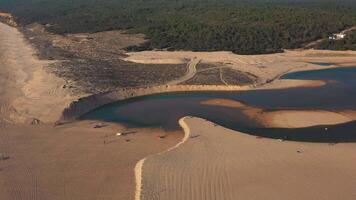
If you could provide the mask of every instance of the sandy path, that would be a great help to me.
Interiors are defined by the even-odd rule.
[[[356,65],[356,52],[350,51],[340,51],[314,50],[296,50],[292,51],[287,51],[284,53],[260,55],[238,55],[231,52],[203,52],[181,51],[169,52],[171,51],[147,51],[127,53],[128,57],[125,58],[126,61],[130,61],[138,63],[153,64],[165,63],[174,64],[179,64],[183,63],[187,60],[198,59],[205,63],[221,63],[222,66],[226,66],[247,73],[251,73],[259,78],[259,84],[263,84],[268,83],[286,73],[290,72],[308,70],[326,69],[327,68],[337,67],[343,64],[348,63],[352,65]],[[337,65],[323,66],[312,64],[312,62],[323,62],[338,63]]]
[[[64,84],[64,80],[60,79],[53,75],[46,72],[43,67],[50,62],[38,60],[34,55],[35,51],[25,40],[23,36],[17,29],[4,24],[0,22],[0,57],[1,61],[0,76],[0,83],[2,86],[0,89],[0,117],[3,121],[7,121],[23,123],[27,123],[35,118],[45,122],[52,122],[58,119],[63,109],[72,101],[78,97],[61,88]]]
[[[176,80],[171,81],[166,84],[168,85],[177,85],[186,81],[192,78],[193,78],[197,71],[196,68],[197,65],[199,64],[200,60],[196,58],[192,58],[187,65],[188,70],[186,74],[178,79]]]
[[[148,157],[143,166],[141,199],[196,200],[222,199],[227,200],[244,199],[255,200],[282,199],[295,200],[299,199],[332,200],[336,199],[351,200],[356,199],[356,178],[356,156],[354,152],[356,144],[341,144],[335,145],[288,142],[280,142],[276,140],[262,139],[232,131],[198,118],[185,118],[185,122],[190,128],[190,136],[187,141],[174,150],[161,154]]]

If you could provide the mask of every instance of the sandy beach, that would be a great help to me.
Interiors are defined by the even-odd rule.
[[[128,129],[118,124],[105,123],[105,127],[96,129],[92,127],[100,122],[83,121],[55,127],[49,125],[31,126],[10,126],[0,129],[0,152],[9,156],[9,160],[0,160],[0,199],[50,199],[54,200],[73,199],[79,200],[116,199],[133,199],[135,190],[134,167],[139,160],[149,155],[164,151],[177,143],[182,136],[182,132],[173,132],[167,133],[159,129]],[[116,136],[116,132],[130,133],[124,136]],[[159,136],[165,136],[162,140]]]
[[[355,187],[356,183],[355,179],[356,173],[354,161],[356,157],[354,153],[355,144],[339,144],[335,145],[291,142],[281,142],[277,140],[261,139],[221,127],[202,119],[186,117],[184,121],[190,130],[189,139],[177,148],[167,152],[147,157],[143,165],[141,199],[167,199],[171,200],[192,199],[196,200],[201,199],[290,199],[340,199],[351,200],[356,198]]]
[[[118,123],[107,123],[101,128],[92,128],[102,122],[88,121],[78,121],[58,126],[52,126],[61,117],[63,110],[74,101],[89,94],[75,93],[64,86],[67,81],[47,71],[45,67],[55,61],[39,60],[34,49],[17,29],[0,23],[0,58],[2,63],[0,73],[0,153],[9,157],[0,161],[0,199],[138,199],[322,199],[356,199],[355,191],[356,181],[350,177],[356,176],[355,163],[354,144],[339,144],[335,145],[287,142],[258,138],[224,128],[202,119],[186,117],[180,124],[184,128],[185,134],[181,131],[167,132],[161,129],[135,128],[127,128]],[[145,64],[191,64],[187,74],[180,79],[169,81],[173,86],[162,85],[151,91],[143,88],[129,90],[106,100],[114,101],[119,97],[125,99],[131,98],[135,94],[139,96],[165,92],[162,88],[169,88],[173,91],[183,91],[188,88],[193,91],[201,91],[207,89],[221,90],[278,89],[296,87],[319,87],[324,85],[324,81],[275,80],[287,72],[349,66],[354,66],[356,62],[356,53],[308,50],[304,51],[296,50],[278,54],[249,56],[236,55],[229,52],[171,52],[157,51],[128,53],[125,60]],[[259,121],[269,127],[303,127],[324,124],[336,124],[356,120],[356,111],[350,110],[336,112],[320,110],[278,111],[265,111],[240,102],[223,99],[215,99],[203,104],[216,105],[242,109],[246,115]],[[176,85],[189,78],[193,77],[199,62],[206,63],[218,63],[257,76],[262,84],[253,86],[192,86]],[[329,66],[320,66],[311,62],[325,62],[336,63]],[[92,110],[101,103],[89,102]],[[118,132],[130,133],[124,136],[117,136]]]
[[[319,110],[284,110],[280,111],[265,112],[259,117],[259,121],[261,121],[266,127],[279,128],[298,128],[315,126],[320,125],[330,125],[341,124],[349,122],[356,120],[356,115],[347,111],[335,112]]]
[[[0,23],[0,57],[2,65],[0,69],[0,121],[0,199],[86,199],[133,199],[135,186],[134,173],[133,168],[139,160],[149,155],[163,151],[176,144],[182,135],[179,131],[168,133],[160,129],[129,129],[119,124],[106,123],[103,128],[92,128],[102,122],[86,121],[81,121],[54,127],[54,122],[58,120],[64,108],[84,94],[74,94],[62,87],[65,81],[46,71],[44,67],[52,62],[38,59],[35,55],[36,51],[28,44],[23,36],[17,29]],[[124,136],[115,136],[119,132],[128,134]]]

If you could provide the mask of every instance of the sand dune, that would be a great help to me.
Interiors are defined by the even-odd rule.
[[[189,126],[190,132],[188,140],[177,148],[171,151],[148,157],[144,162],[142,174],[142,191],[139,199],[196,200],[222,199],[227,200],[245,199],[254,200],[259,199],[263,200],[286,199],[290,200],[309,199],[319,200],[334,199],[352,200],[356,198],[356,193],[354,189],[356,185],[356,171],[355,166],[356,156],[354,152],[356,144],[340,144],[336,145],[287,142],[280,142],[276,140],[262,139],[229,130],[199,118],[184,118],[185,123]]]
[[[0,82],[2,86],[0,90],[0,106],[1,110],[0,117],[3,121],[19,123],[29,123],[33,119],[38,119],[43,122],[53,122],[59,119],[62,111],[69,103],[78,98],[80,94],[74,95],[61,87],[65,84],[65,81],[45,71],[44,66],[51,62],[39,60],[35,55],[35,51],[25,40],[22,35],[17,29],[4,24],[0,22],[0,57],[2,64],[0,71]]]

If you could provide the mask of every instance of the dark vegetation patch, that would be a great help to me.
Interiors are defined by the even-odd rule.
[[[254,75],[244,72],[238,71],[240,70],[236,70],[229,68],[222,68],[222,76],[224,81],[229,85],[248,85],[256,83],[258,78]]]
[[[126,57],[122,49],[127,43],[128,36],[110,32],[102,33],[98,36],[95,34],[88,36],[77,35],[75,36],[63,36],[47,33],[41,26],[33,25],[28,27],[24,27],[22,31],[32,44],[36,47],[39,57],[43,59],[57,60],[61,61],[49,65],[46,69],[67,81],[67,83],[62,87],[69,88],[76,93],[92,93],[94,94],[114,90],[118,88],[148,86],[163,84],[184,75],[187,69],[186,64],[179,64],[175,65],[161,64],[154,65],[140,64],[124,61],[120,58]]]
[[[4,153],[0,153],[0,161],[6,160],[10,159],[10,155],[9,157],[8,155]]]
[[[218,69],[213,69],[211,70],[207,70],[200,72],[197,73],[194,77],[187,81],[181,84],[186,85],[226,85],[221,81],[220,74],[220,70]]]
[[[196,67],[196,68],[198,72],[204,70],[215,68],[219,67],[218,66],[218,64],[204,63],[199,63]]]
[[[150,86],[155,85],[160,85],[172,80],[176,79],[183,75],[186,71],[186,65],[166,65],[162,64],[158,65],[145,65],[122,61],[115,61],[115,62],[99,60],[87,60],[79,60],[67,62],[57,63],[49,66],[49,69],[58,76],[68,80],[68,87],[89,93],[98,93],[108,91],[112,91],[118,88]],[[71,86],[73,82],[76,86]]]
[[[144,33],[150,40],[141,45],[134,45],[127,48],[131,50],[146,50],[155,48],[173,50],[178,49],[200,51],[207,51],[226,50],[241,54],[256,54],[280,52],[284,49],[297,48],[301,47],[305,44],[337,32],[356,24],[356,5],[354,0],[255,0],[248,1],[238,0],[178,0],[174,1],[168,0],[104,0],[100,1],[94,0],[78,0],[74,1],[66,0],[0,0],[0,9],[13,13],[21,23],[26,24],[37,22],[50,25],[46,28],[53,32],[62,34],[66,33],[97,32],[118,29],[129,29],[133,32]],[[341,43],[336,45],[324,45],[325,48],[349,49],[355,46]],[[350,43],[355,41],[353,36]]]

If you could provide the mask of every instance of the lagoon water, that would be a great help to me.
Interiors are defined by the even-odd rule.
[[[194,116],[204,118],[229,128],[251,134],[259,136],[292,140],[318,142],[347,142],[356,141],[356,123],[352,122],[347,124],[332,126],[323,126],[297,129],[278,129],[264,128],[254,120],[247,117],[238,109],[219,106],[203,105],[200,102],[212,99],[229,99],[239,101],[251,106],[271,110],[298,109],[321,109],[334,111],[348,109],[356,109],[356,67],[349,67],[344,68],[326,69],[314,71],[297,72],[285,75],[281,79],[323,80],[327,82],[325,86],[313,88],[298,88],[271,90],[263,90],[240,92],[203,92],[173,93],[153,95],[135,98],[110,104],[97,109],[83,116],[82,119],[93,119],[107,121],[124,123],[128,126],[151,127],[161,127],[170,130],[179,128],[177,122],[179,118],[186,116]],[[328,131],[324,130],[328,127]]]

